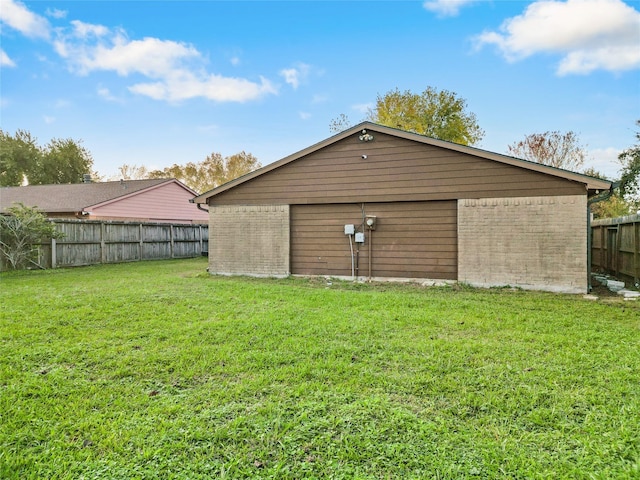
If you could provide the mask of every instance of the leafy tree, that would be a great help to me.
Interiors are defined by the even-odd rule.
[[[81,183],[84,174],[91,173],[93,162],[90,152],[81,146],[81,141],[75,141],[71,139],[53,139],[44,147],[40,147],[30,133],[23,130],[18,130],[14,137],[0,130],[0,185],[5,186],[18,186],[26,182],[31,185],[71,183]]]
[[[628,215],[633,207],[623,197],[620,193],[620,189],[618,188],[607,198],[590,205],[590,210],[593,214],[595,218],[613,218]],[[604,175],[592,168],[588,168],[583,172],[585,175],[606,180],[611,180]]]
[[[60,238],[64,235],[56,230],[55,226],[40,212],[35,208],[19,203],[7,209],[7,215],[0,215],[0,252],[7,260],[13,269],[23,268],[31,264],[39,266],[36,262],[37,258],[37,247],[44,240],[55,238]]]
[[[29,132],[22,130],[17,130],[14,137],[4,131],[0,130],[0,186],[21,186],[31,172],[35,169],[37,164],[41,162],[42,152],[40,148],[37,144],[37,140],[31,136]]]
[[[508,154],[526,160],[572,171],[578,171],[582,166],[587,155],[586,148],[581,145],[577,134],[571,131],[564,133],[557,131],[549,131],[542,133],[536,133],[528,135],[522,140],[514,143],[507,147]]]
[[[119,175],[118,175],[112,179],[117,180],[121,179],[126,180],[133,180],[144,179],[148,178],[149,172],[145,166],[141,166],[124,164],[118,168]]]
[[[243,152],[223,158],[221,154],[215,152],[211,154],[202,162],[198,163],[190,162],[184,165],[179,165],[175,164],[162,170],[156,170],[149,173],[148,178],[176,178],[195,191],[201,193],[207,191],[261,167],[256,157],[249,153]]]
[[[388,92],[382,96],[378,96],[373,110],[369,112],[369,119],[374,122],[391,127],[413,132],[439,139],[465,145],[473,145],[479,142],[484,136],[484,131],[479,127],[475,114],[466,111],[467,103],[465,99],[458,97],[456,93],[445,90],[438,90],[432,87],[428,87],[422,94],[415,94],[408,91],[401,92],[397,89]]]
[[[80,141],[77,142],[71,139],[53,139],[43,150],[41,161],[28,175],[29,185],[55,184],[74,183],[81,183],[84,174],[92,173],[93,160],[89,151],[82,147]]]
[[[623,216],[630,214],[630,205],[619,195],[614,194],[607,199],[590,205],[590,211],[594,214],[594,218],[598,219],[605,218],[613,218]]]
[[[615,190],[612,196],[606,200],[591,205],[591,210],[596,218],[610,218],[622,216],[630,214],[640,210],[640,132],[636,132],[636,138],[639,142],[619,154],[618,160],[622,167],[619,186]],[[588,169],[584,173],[591,176],[611,180],[593,169]],[[640,127],[640,119],[635,124]]]
[[[622,166],[620,182],[620,186],[621,194],[629,201],[633,203],[636,209],[640,208],[640,132],[636,132],[636,138],[639,142],[635,145],[625,150],[618,156],[618,160]],[[640,119],[635,123],[640,128]]]
[[[378,95],[375,106],[367,115],[367,120],[383,125],[432,137],[438,139],[465,145],[475,145],[484,137],[484,132],[478,125],[476,115],[467,111],[467,102],[455,93],[447,90],[438,90],[432,87],[428,87],[420,94],[415,94],[408,90],[402,92],[397,89],[390,91],[383,95]],[[331,131],[341,131],[351,126],[347,116],[343,114],[331,121],[330,126]]]
[[[217,185],[217,186],[235,179],[261,167],[262,166],[252,154],[242,151],[242,152],[226,157],[223,162],[222,174]]]

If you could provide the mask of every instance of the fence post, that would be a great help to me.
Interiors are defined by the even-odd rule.
[[[621,263],[622,258],[621,251],[621,244],[623,228],[623,224],[618,224],[617,229],[616,237],[615,254],[615,271],[616,277],[619,273],[621,268]]]
[[[159,245],[160,254],[156,257],[167,259],[181,258],[190,254],[200,257],[208,238],[208,226],[192,224],[164,224],[138,221],[124,222],[130,229],[113,229],[114,221],[105,220],[99,221],[87,221],[71,219],[61,219],[53,222],[56,226],[57,230],[65,234],[64,237],[47,239],[38,244],[40,255],[46,255],[46,249],[51,248],[51,256],[47,257],[46,268],[56,268],[67,266],[85,265],[135,260],[136,244],[140,254],[140,260],[144,260],[143,255],[153,255],[155,244]],[[61,248],[61,256],[58,261],[57,250],[59,244]],[[90,235],[86,234],[86,224],[90,225]],[[139,239],[134,238],[134,233],[137,229]],[[148,242],[151,247],[149,252],[146,248]],[[169,228],[170,238],[165,237]],[[168,245],[171,252],[165,251]]]
[[[141,222],[139,225],[139,260],[142,261],[143,259],[144,244],[143,231],[143,225]]]
[[[640,282],[640,221],[634,222],[634,281],[636,284]]]
[[[51,240],[51,269],[55,269],[57,265],[56,240],[57,239],[53,238]]]
[[[101,222],[100,227],[100,246],[101,262],[102,264],[106,263],[107,258],[106,245],[105,237],[106,235],[106,227],[105,222]]]
[[[170,226],[170,255],[173,260],[174,257],[174,227],[172,223]]]
[[[606,240],[605,235],[605,231],[606,231],[605,227],[601,225],[601,226],[598,227],[600,232],[600,268],[601,268],[603,272],[607,267],[606,262],[606,257],[605,259],[606,253],[605,242]]]

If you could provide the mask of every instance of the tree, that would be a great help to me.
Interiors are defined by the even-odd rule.
[[[124,164],[118,168],[119,174],[112,178],[112,180],[117,180],[121,179],[126,180],[133,180],[144,179],[148,178],[149,172],[145,166],[141,166]]]
[[[29,132],[22,130],[17,130],[14,137],[0,129],[0,186],[18,186],[22,185],[30,173],[41,160],[42,152],[40,148],[37,144],[37,140],[31,136]]]
[[[514,143],[507,147],[508,154],[515,157],[542,164],[573,171],[578,171],[582,166],[587,155],[586,148],[581,145],[577,134],[571,131],[564,133],[557,131],[548,131],[543,133],[536,133],[528,135],[522,140]]]
[[[612,218],[627,215],[631,212],[632,206],[623,197],[620,193],[620,189],[617,187],[609,197],[603,200],[590,204],[590,210],[593,214],[595,218]],[[599,178],[605,180],[611,180],[593,168],[589,168],[584,171],[584,174],[595,178]]]
[[[0,215],[0,253],[6,258],[13,269],[24,268],[30,263],[39,266],[36,262],[37,258],[37,247],[44,240],[55,238],[60,238],[64,235],[56,230],[55,226],[40,212],[36,209],[19,203],[7,209],[8,215]]]
[[[478,125],[476,115],[467,111],[467,102],[455,93],[445,90],[438,90],[432,87],[428,87],[422,94],[415,94],[407,90],[402,92],[397,89],[390,91],[383,95],[378,95],[375,107],[368,112],[367,120],[383,125],[432,137],[438,139],[465,145],[475,145],[484,137],[484,132]],[[330,130],[335,131],[340,131],[351,126],[347,116],[343,114],[330,122]]]
[[[621,174],[618,188],[616,188],[614,193],[606,202],[599,202],[591,206],[591,210],[597,218],[608,218],[621,216],[630,214],[640,210],[640,130],[635,135],[638,142],[634,145],[621,152],[618,157],[618,161],[621,166]],[[585,171],[585,174],[602,178],[606,178],[592,169]],[[640,120],[636,120],[636,126],[640,127]]]
[[[207,191],[261,167],[256,157],[249,153],[243,151],[234,155],[223,158],[221,154],[215,152],[211,154],[202,162],[198,163],[190,162],[184,165],[179,165],[175,164],[162,170],[156,170],[149,173],[148,178],[176,178],[195,191],[201,193]]]
[[[625,150],[618,156],[618,160],[622,166],[620,182],[620,190],[623,197],[633,204],[636,209],[640,208],[640,131],[636,133],[637,144]],[[635,123],[640,128],[640,119]]]
[[[401,92],[397,89],[388,92],[382,96],[378,96],[373,110],[369,112],[369,119],[374,122],[391,127],[413,132],[439,139],[465,145],[473,145],[479,142],[484,136],[484,131],[479,127],[475,114],[466,111],[467,107],[466,100],[447,90],[438,90],[432,87],[428,87],[422,94],[414,94],[408,90]]]
[[[92,173],[93,160],[90,152],[81,146],[81,141],[77,142],[71,139],[52,139],[49,144],[44,147],[40,163],[27,175],[30,185],[58,184],[71,183],[82,183],[83,175]]]
[[[340,132],[347,129],[351,127],[352,125],[347,115],[342,113],[337,117],[331,120],[329,127],[331,132]]]
[[[26,182],[31,185],[71,183],[81,183],[84,174],[92,173],[93,161],[90,152],[81,146],[81,141],[75,141],[71,139],[53,139],[44,147],[40,147],[28,131],[18,130],[14,137],[0,130],[0,185],[5,186],[19,186]]]
[[[235,179],[261,167],[261,166],[256,157],[249,153],[242,151],[242,152],[226,157],[223,164],[222,174],[217,185],[217,186]]]

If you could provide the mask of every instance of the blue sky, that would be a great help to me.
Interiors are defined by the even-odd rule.
[[[429,86],[452,91],[464,99],[486,134],[478,147],[500,153],[528,134],[555,130],[576,132],[591,156],[587,164],[613,177],[618,173],[617,154],[635,143],[635,121],[640,119],[640,1],[605,0],[521,1],[484,0],[372,1],[284,1],[34,1],[0,0],[0,120],[3,131],[28,130],[43,146],[53,138],[80,139],[93,156],[95,169],[105,177],[114,177],[122,164],[156,168],[204,160],[212,151],[227,156],[244,150],[253,154],[265,165],[329,137],[331,120],[345,113],[354,124],[364,119],[378,96],[396,88],[420,93]]]

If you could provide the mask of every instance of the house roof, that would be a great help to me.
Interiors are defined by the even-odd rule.
[[[217,187],[194,198],[191,202],[198,203],[206,203],[208,198],[222,193],[250,180],[288,164],[350,136],[363,131],[376,132],[393,136],[470,155],[477,157],[550,175],[584,184],[589,192],[603,191],[610,190],[613,182],[569,171],[472,147],[436,139],[422,135],[393,128],[369,122],[363,122],[359,124],[309,147]]]
[[[0,213],[4,211],[15,203],[22,203],[28,206],[36,207],[40,210],[50,213],[73,212],[79,212],[87,208],[100,205],[154,188],[167,183],[177,183],[194,195],[197,193],[175,179],[149,179],[145,180],[133,180],[92,183],[23,186],[17,187],[0,187]]]

